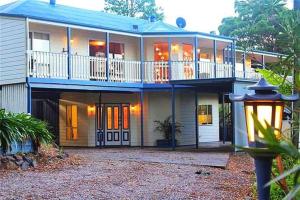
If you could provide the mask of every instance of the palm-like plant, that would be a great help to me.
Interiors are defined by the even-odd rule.
[[[20,125],[19,122],[14,119],[13,115],[9,113],[5,113],[5,111],[4,110],[0,110],[0,146],[4,154],[9,150],[11,150],[11,145],[15,140],[15,142],[19,142],[22,140],[23,136],[22,132],[17,128],[21,126]]]
[[[0,145],[4,154],[9,150],[11,150],[11,144],[14,142],[20,142],[29,139],[32,141],[33,147],[34,152],[38,153],[38,149],[41,143],[51,143],[53,140],[53,136],[48,130],[46,123],[31,116],[23,113],[19,114],[8,113],[3,110],[0,110]]]
[[[164,134],[164,138],[168,140],[171,140],[172,136],[172,116],[168,116],[165,120],[162,121],[156,120],[154,122],[156,126],[154,130],[156,131]],[[182,125],[178,122],[175,122],[175,133],[177,134],[181,133],[181,129]]]

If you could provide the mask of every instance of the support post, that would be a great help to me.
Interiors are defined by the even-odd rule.
[[[262,68],[265,69],[265,60],[264,55],[261,56],[262,62]]]
[[[145,90],[141,89],[140,94],[140,115],[141,123],[140,121],[141,125],[140,123],[141,133],[141,148],[145,147],[144,146],[144,123],[143,125],[144,121],[144,115],[143,117],[144,113],[144,91]]]
[[[217,44],[216,40],[213,40],[213,51],[214,65],[214,78],[218,77],[217,76],[217,59],[216,61],[217,55]]]
[[[175,94],[175,88],[173,84],[172,85],[172,150],[175,150],[176,145],[175,142],[176,138],[175,137],[176,132],[175,127],[175,122],[176,124],[175,119],[176,121],[175,116],[175,97],[176,99]]]
[[[27,93],[28,91],[27,98],[27,113],[30,114],[32,113],[32,90],[30,85],[27,81]]]
[[[223,129],[223,143],[224,145],[227,138],[227,135],[225,127],[226,123],[225,122],[225,100],[224,93],[222,93],[222,109],[223,113],[222,111],[223,117],[223,123],[222,121]]]
[[[231,56],[232,70],[232,77],[235,77],[235,42],[234,40],[231,44]]]
[[[195,79],[198,79],[199,77],[199,72],[198,57],[198,50],[197,52],[198,46],[198,38],[196,37],[194,37],[194,53],[195,57],[194,55],[195,69]]]
[[[200,148],[199,147],[199,135],[198,120],[198,93],[196,89],[195,90],[195,96],[194,94],[195,98],[195,131],[196,135],[195,133],[196,137],[196,149]]]
[[[144,40],[142,36],[140,38],[140,63],[141,61],[140,70],[141,83],[145,82],[144,81]]]
[[[243,55],[243,78],[246,78],[246,53],[244,50]]]
[[[171,46],[172,44],[171,39],[172,38],[168,37],[168,56],[169,54],[168,59],[168,64],[169,68],[168,73],[168,79],[171,80],[172,80],[172,68],[171,63],[172,65],[171,60]]]
[[[67,27],[67,55],[68,55],[67,59],[68,57],[67,62],[67,67],[68,79],[69,79],[73,78],[71,76],[72,73],[71,70],[71,36],[72,32],[71,34],[72,31],[70,27]]]
[[[106,58],[106,80],[109,81],[109,68],[110,70],[109,63],[110,63],[109,60],[109,48],[110,44],[109,46],[110,41],[109,34],[110,33],[106,32],[106,38],[105,36],[106,42],[105,41],[106,48],[106,52],[105,50]]]

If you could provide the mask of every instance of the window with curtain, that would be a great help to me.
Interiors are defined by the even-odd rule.
[[[66,108],[66,132],[67,140],[77,140],[78,138],[78,112],[77,105],[67,105]]]
[[[211,125],[213,123],[212,118],[212,105],[199,105],[198,108],[198,124],[201,125]]]

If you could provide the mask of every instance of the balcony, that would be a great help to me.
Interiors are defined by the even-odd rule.
[[[169,62],[161,61],[146,61],[142,64],[140,61],[136,61],[117,59],[108,59],[99,57],[76,55],[70,55],[70,60],[67,53],[58,53],[35,51],[28,51],[27,55],[29,64],[28,67],[28,76],[35,78],[65,79],[110,82],[139,83],[142,81],[141,72],[141,67],[144,66],[143,82],[148,83],[167,83],[170,79]],[[197,61],[197,67],[198,71],[195,73],[195,61],[171,61],[171,80],[178,80],[203,79],[225,78],[229,78],[233,77],[233,66],[230,64],[217,63],[205,61]],[[244,71],[240,71],[236,70],[235,76],[239,78],[252,79],[257,79],[261,76],[251,68]],[[68,70],[68,61],[70,64],[70,72]],[[67,76],[70,73],[70,77]]]

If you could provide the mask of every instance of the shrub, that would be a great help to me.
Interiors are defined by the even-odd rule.
[[[9,150],[11,150],[11,144],[14,142],[19,142],[28,139],[32,140],[33,148],[34,152],[38,152],[38,148],[39,148],[41,143],[52,143],[53,139],[53,135],[49,131],[46,123],[33,117],[29,115],[24,113],[18,114],[8,113],[3,110],[0,110],[0,143],[3,153],[5,153]]]

